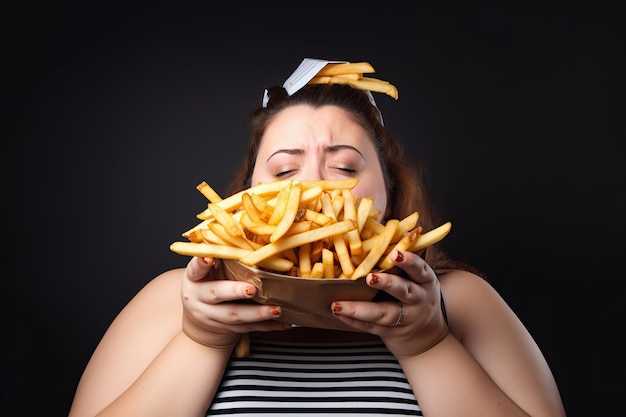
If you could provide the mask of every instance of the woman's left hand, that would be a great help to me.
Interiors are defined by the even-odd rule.
[[[377,335],[381,338],[391,352],[398,358],[419,355],[439,343],[448,333],[448,327],[442,310],[440,284],[435,272],[420,256],[411,252],[394,251],[391,255],[396,266],[404,270],[408,278],[393,274],[380,272],[371,273],[365,278],[369,286],[385,292],[394,298],[389,300],[368,302],[364,301],[336,301],[331,306],[334,315],[343,322],[359,330]]]

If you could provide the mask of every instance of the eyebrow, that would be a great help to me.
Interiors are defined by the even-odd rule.
[[[325,148],[325,152],[333,152],[346,149],[350,149],[356,152],[364,159],[365,159],[364,155],[356,148],[352,146],[348,145],[333,145]],[[266,162],[268,162],[271,158],[277,154],[283,153],[293,155],[300,155],[305,153],[302,149],[279,149],[273,153],[267,158]]]

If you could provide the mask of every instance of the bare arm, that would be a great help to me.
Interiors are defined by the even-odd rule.
[[[334,303],[334,311],[340,320],[355,327],[378,335],[398,360],[410,383],[425,416],[454,417],[461,415],[499,416],[538,416],[561,417],[565,414],[557,387],[548,365],[530,334],[496,291],[482,278],[465,271],[450,271],[438,279],[433,270],[416,254],[405,251],[402,257],[394,251],[395,263],[407,273],[408,279],[392,273],[374,273],[367,277],[368,285],[386,292],[398,301],[365,302],[341,301]],[[441,293],[445,301],[448,320],[447,325],[440,306]]]
[[[95,351],[79,383],[69,416],[94,416],[108,406],[101,415],[190,415],[199,415],[206,410],[219,383],[230,352],[210,349],[191,340],[181,332],[182,305],[180,301],[180,288],[183,269],[166,272],[153,280],[134,297],[113,322]]]
[[[452,271],[440,279],[447,311],[450,333],[438,344],[420,355],[399,359],[425,415],[433,414],[439,416],[477,415],[486,416],[541,416],[552,417],[565,415],[559,392],[551,372],[542,354],[529,333],[512,311],[490,285],[480,277],[463,271]]]
[[[269,320],[277,316],[270,307],[257,305],[242,306],[228,301],[253,297],[257,290],[242,282],[226,281],[210,276],[218,271],[194,257],[186,268],[165,272],[150,282],[128,303],[111,324],[92,356],[79,383],[69,417],[108,416],[204,416],[216,392],[233,349],[241,333],[252,330],[271,330],[284,328],[284,324]]]

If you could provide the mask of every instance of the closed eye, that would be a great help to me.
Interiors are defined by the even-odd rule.
[[[275,174],[273,175],[278,178],[285,177],[291,174],[297,170],[287,170],[281,171]]]

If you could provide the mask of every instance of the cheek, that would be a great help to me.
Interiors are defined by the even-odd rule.
[[[251,177],[251,185],[253,186],[259,183],[267,183],[275,179],[264,170],[259,168],[261,166],[259,162],[258,157]]]
[[[387,205],[387,199],[385,186],[382,181],[368,181],[364,179],[361,179],[358,185],[353,190],[354,195],[357,197],[370,197],[374,198],[374,207],[380,212],[379,221],[384,218]]]

